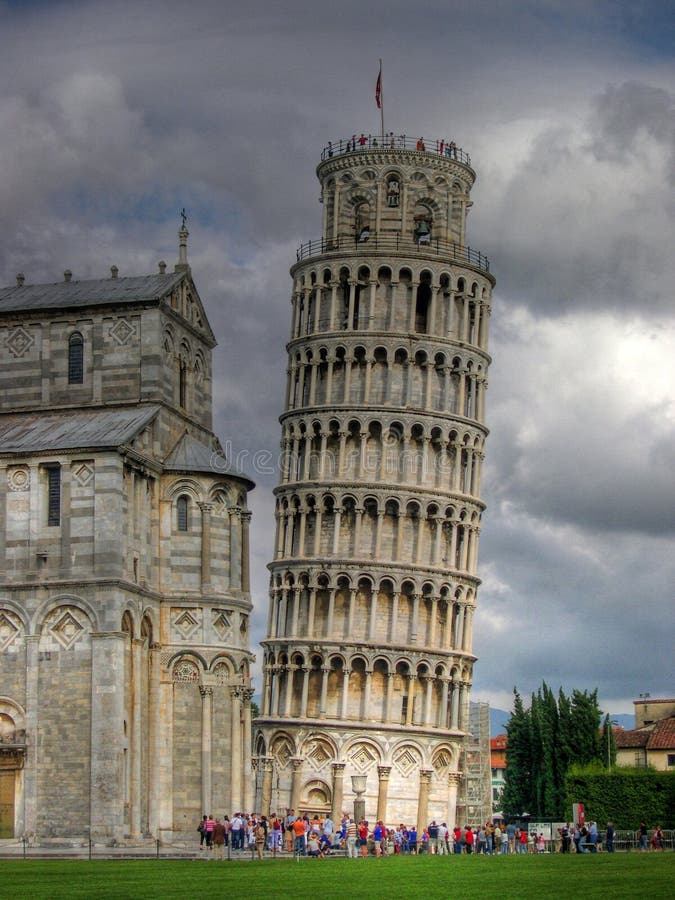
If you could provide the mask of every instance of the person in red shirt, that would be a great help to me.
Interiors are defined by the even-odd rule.
[[[467,854],[471,854],[473,852],[474,842],[474,835],[473,831],[471,827],[467,825],[465,831],[464,840]]]
[[[361,854],[364,859],[367,855],[368,835],[368,822],[363,819],[359,826],[359,838],[361,849]]]

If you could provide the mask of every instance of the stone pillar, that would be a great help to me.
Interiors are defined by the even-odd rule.
[[[161,790],[160,778],[162,770],[162,758],[161,751],[163,734],[172,727],[171,720],[164,719],[164,712],[161,708],[161,654],[159,644],[155,643],[149,647],[148,722],[148,748],[149,752],[148,771],[148,832],[157,837],[159,828],[159,817]]]
[[[211,581],[211,512],[214,504],[205,502],[200,502],[199,507],[201,511],[202,524],[201,545],[201,588],[202,592],[210,592],[212,586]]]
[[[459,730],[459,715],[460,693],[460,686],[459,675],[454,675],[452,681],[451,710],[451,715],[450,728],[454,730]]]
[[[393,682],[395,673],[390,670],[387,674],[385,709],[384,721],[388,723],[391,721],[392,709],[393,687]]]
[[[26,738],[26,760],[24,768],[24,830],[28,833],[36,833],[37,827],[37,777],[38,755],[37,738],[39,725],[38,706],[39,701],[38,684],[38,651],[40,635],[25,635],[26,658],[26,712],[25,716]]]
[[[366,668],[365,673],[365,681],[363,699],[363,709],[361,717],[364,721],[370,718],[369,712],[370,708],[371,687],[372,681],[372,670]]]
[[[201,807],[207,814],[211,814],[212,802],[212,714],[213,689],[211,686],[199,685],[202,702],[201,743]]]
[[[244,804],[247,811],[252,812],[254,803],[254,779],[252,766],[251,745],[252,730],[251,729],[251,703],[254,693],[253,689],[249,688],[244,688],[242,692],[243,702],[243,732],[242,737],[243,769],[244,789],[243,794]]]
[[[387,804],[389,781],[391,766],[378,765],[377,769],[378,775],[378,795],[376,819],[386,823],[387,819]]]
[[[413,723],[413,714],[416,691],[416,674],[408,674],[408,700],[405,719],[405,726],[410,727]]]
[[[344,720],[347,716],[349,688],[349,680],[350,672],[348,668],[343,668],[343,678],[341,702],[341,708],[340,717]]]
[[[302,687],[301,702],[300,717],[304,719],[307,717],[308,698],[309,676],[310,669],[305,666],[301,668],[302,674]]]
[[[425,727],[429,727],[432,723],[431,722],[432,692],[433,688],[434,678],[429,675],[425,680],[424,712],[423,717],[423,723]]]
[[[297,815],[299,812],[302,783],[302,769],[304,758],[300,757],[291,757],[290,761],[292,766],[291,794],[289,807],[295,810]]]
[[[458,789],[460,781],[460,775],[457,773],[450,773],[448,777],[449,781],[448,792],[447,826],[452,831],[453,825],[458,824],[456,820],[457,801]]]
[[[124,814],[123,805],[120,801],[120,788],[124,780],[124,764],[122,722],[124,718],[124,693],[120,677],[124,671],[124,633],[110,633],[95,633],[91,635],[92,668],[91,683],[92,692],[91,709],[91,798],[90,821],[92,836],[122,839],[124,831]]]
[[[240,523],[241,511],[240,507],[232,507],[227,510],[230,516],[230,565],[231,569],[230,580],[230,586],[234,588],[241,588],[241,554]]]
[[[260,757],[258,766],[262,768],[262,783],[261,806],[260,813],[266,816],[270,816],[271,806],[273,771],[273,757]]]
[[[337,830],[340,820],[341,822],[344,791],[344,777],[345,763],[331,763],[332,773],[332,805],[331,816],[335,825]]]
[[[249,531],[252,514],[247,510],[242,513],[242,544],[241,551],[242,591],[246,592],[250,592],[250,542]]]
[[[371,593],[371,602],[368,631],[368,641],[374,641],[375,637],[377,622],[377,608],[378,598],[377,589],[375,588]]]
[[[417,824],[419,833],[428,823],[428,805],[432,774],[432,770],[420,769],[420,780],[417,819]]]
[[[308,618],[307,633],[309,637],[314,637],[315,623],[316,597],[316,588],[310,586],[309,591],[309,601]]]
[[[143,645],[143,640],[137,638],[132,640],[131,648],[132,658],[132,713],[130,750],[130,833],[135,836],[140,835],[141,831],[141,797],[143,789],[142,778],[142,751],[143,739],[141,719],[142,699],[142,688],[141,661]]]
[[[242,766],[241,755],[242,751],[241,728],[241,687],[237,685],[231,688],[231,800],[230,804],[233,812],[243,811],[242,794]]]
[[[448,705],[449,679],[446,677],[441,677],[442,688],[442,692],[440,706],[437,723],[439,727],[444,729],[448,727]]]
[[[286,685],[283,715],[286,717],[290,717],[291,713],[294,673],[296,667],[289,664],[286,668]]]
[[[325,718],[327,703],[327,697],[328,679],[331,668],[323,667],[321,669],[322,674],[320,698],[320,716]]]

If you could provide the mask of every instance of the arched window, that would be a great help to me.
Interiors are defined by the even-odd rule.
[[[185,494],[178,497],[176,506],[177,510],[177,527],[178,531],[187,532],[189,523],[189,499]]]
[[[68,384],[83,384],[83,337],[78,331],[70,335],[68,346]]]

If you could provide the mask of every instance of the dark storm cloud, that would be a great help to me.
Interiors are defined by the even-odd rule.
[[[123,274],[154,271],[159,258],[174,262],[179,208],[188,206],[189,260],[219,342],[214,364],[214,424],[224,444],[255,477],[252,561],[256,609],[253,640],[263,637],[266,617],[266,562],[272,557],[274,466],[284,385],[290,306],[290,269],[298,243],[320,235],[321,209],[314,170],[325,141],[380,128],[373,95],[378,57],[383,56],[386,129],[453,139],[470,151],[478,173],[468,239],[491,257],[498,280],[492,322],[485,528],[481,543],[482,586],[476,629],[476,688],[494,699],[517,683],[526,694],[545,679],[571,686],[599,686],[601,695],[624,704],[640,690],[663,691],[673,627],[673,397],[675,333],[673,310],[673,63],[666,37],[673,32],[666,4],[539,0],[528,2],[421,2],[267,3],[91,2],[0,6],[0,206],[2,283],[24,270],[28,281],[57,280],[66,267],[78,277],[101,277],[114,262]],[[644,680],[647,653],[658,676]]]

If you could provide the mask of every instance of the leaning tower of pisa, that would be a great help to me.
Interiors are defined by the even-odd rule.
[[[473,661],[472,626],[478,583],[476,569],[482,512],[481,475],[485,437],[484,402],[488,364],[488,327],[493,280],[486,257],[466,244],[466,221],[475,174],[468,155],[451,143],[414,141],[391,134],[384,141],[334,142],[324,149],[317,171],[323,207],[322,237],[301,246],[292,269],[291,326],[284,411],[281,417],[283,462],[276,494],[276,545],[272,563],[262,705],[254,730],[257,805],[264,813],[292,809],[335,816],[353,809],[354,789],[365,802],[366,818],[423,825],[432,818],[454,825],[460,770],[460,752],[467,721]]]

